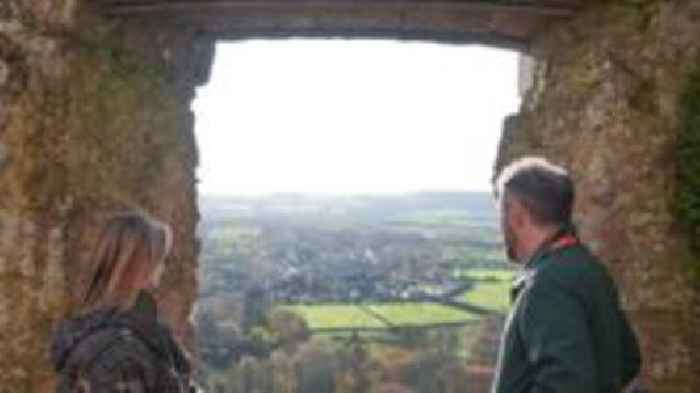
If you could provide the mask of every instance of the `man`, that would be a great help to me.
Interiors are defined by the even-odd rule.
[[[525,158],[514,163],[503,170],[496,183],[496,196],[502,209],[502,227],[509,259],[522,265],[522,273],[516,281],[512,293],[514,303],[503,334],[495,380],[491,393],[620,393],[639,372],[641,360],[637,341],[621,309],[615,284],[604,267],[576,237],[571,218],[574,201],[574,189],[572,181],[565,169],[555,166],[543,159]]]

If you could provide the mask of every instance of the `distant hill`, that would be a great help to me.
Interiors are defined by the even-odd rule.
[[[345,218],[373,223],[379,223],[397,219],[420,212],[424,214],[431,212],[447,212],[479,219],[495,219],[497,215],[496,206],[490,193],[482,192],[418,192],[420,193],[375,195],[340,195],[276,194],[258,197],[234,197],[200,196],[200,209],[204,221],[213,220],[225,220],[234,218],[296,217],[327,219],[340,219]]]

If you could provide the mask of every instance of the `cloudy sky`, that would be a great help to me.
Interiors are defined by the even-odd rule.
[[[200,152],[199,189],[202,194],[245,195],[278,192],[342,193],[390,193],[432,190],[487,190],[503,117],[517,110],[517,55],[513,52],[475,46],[460,46],[375,40],[277,40],[225,43],[218,46],[210,83],[200,89],[193,107],[196,113],[196,135]]]

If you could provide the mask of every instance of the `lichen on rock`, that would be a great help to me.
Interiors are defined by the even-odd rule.
[[[700,341],[692,330],[700,321],[696,308],[700,305],[700,285],[692,285],[686,266],[689,242],[697,242],[700,205],[700,76],[686,78],[688,69],[698,68],[700,3],[691,1],[669,2],[651,0],[636,2],[600,2],[569,23],[553,27],[530,47],[530,55],[546,67],[546,73],[535,74],[534,88],[526,95],[514,130],[509,121],[499,157],[499,167],[522,155],[542,155],[569,168],[577,187],[575,218],[582,237],[606,263],[619,285],[623,302],[641,339],[644,355],[644,381],[653,391],[696,392],[698,387]]]
[[[170,267],[159,295],[179,337],[190,338],[188,314],[196,294],[194,229],[196,217],[194,193],[195,148],[188,100],[194,87],[178,81],[188,81],[189,74],[177,74],[145,55],[149,50],[158,51],[172,42],[151,42],[154,48],[145,48],[143,53],[127,48],[130,40],[123,37],[118,23],[103,24],[108,28],[81,27],[68,31],[75,18],[69,14],[78,1],[10,2],[12,14],[9,20],[0,20],[0,173],[3,197],[0,201],[0,372],[0,392],[49,392],[53,374],[46,356],[52,328],[56,321],[75,312],[74,299],[86,274],[88,251],[104,217],[116,211],[131,208],[147,211],[172,225],[177,246],[170,257]],[[175,44],[188,48],[188,36],[183,32]],[[131,39],[143,47],[143,36],[135,34]]]
[[[689,235],[689,239],[692,255],[689,264],[696,283],[700,286],[700,58],[698,64],[694,66],[686,82],[683,94],[680,101],[680,114],[681,124],[678,141],[678,163],[679,186],[677,208],[679,218]]]

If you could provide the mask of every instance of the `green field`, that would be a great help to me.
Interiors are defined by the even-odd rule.
[[[406,326],[421,326],[446,323],[457,323],[473,321],[476,317],[468,312],[432,303],[380,303],[378,304],[356,305],[306,305],[282,306],[282,308],[301,315],[313,330],[318,329],[387,328],[387,320],[391,325]]]
[[[302,316],[307,322],[312,330],[325,329],[376,329],[387,328],[393,325],[400,326],[427,326],[436,324],[469,322],[479,317],[465,311],[450,307],[432,303],[375,303],[362,305],[352,304],[294,305],[280,307]],[[460,273],[477,281],[473,288],[462,296],[463,301],[490,309],[496,312],[507,312],[510,306],[509,292],[514,275],[514,271],[490,269],[471,269]]]
[[[503,281],[509,283],[515,278],[516,272],[509,270],[483,269],[478,268],[476,269],[472,269],[464,270],[460,272],[460,276],[464,277],[468,277],[477,280],[486,280]]]
[[[480,282],[475,284],[474,288],[465,294],[462,299],[466,302],[484,307],[499,312],[507,312],[510,307],[509,293],[511,285],[509,281],[498,281],[494,282]]]
[[[510,307],[510,301],[509,296],[511,285],[516,273],[509,270],[481,269],[471,269],[462,272],[462,276],[468,277],[477,281],[474,287],[468,292],[463,295],[462,299],[467,302],[485,307],[500,312],[507,312]]]

